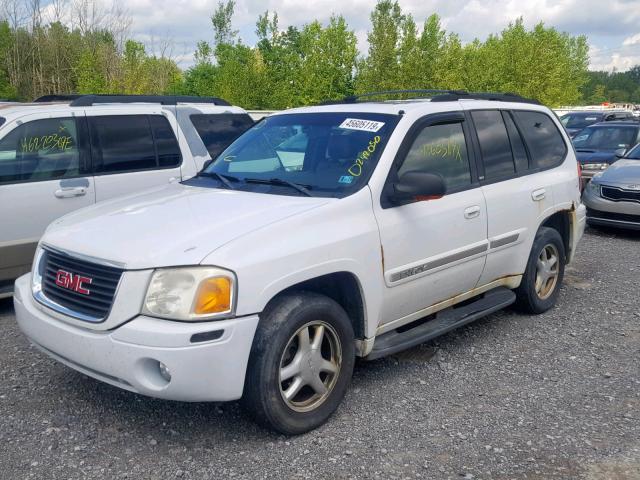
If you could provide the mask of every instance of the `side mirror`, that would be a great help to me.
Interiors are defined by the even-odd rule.
[[[625,155],[627,151],[627,149],[625,148],[618,148],[620,149],[616,149],[614,153],[617,158],[623,158]]]
[[[446,194],[446,186],[443,177],[437,174],[415,171],[410,171],[402,175],[392,186],[392,191],[390,195],[391,202],[396,205],[402,205],[419,201],[440,199]]]

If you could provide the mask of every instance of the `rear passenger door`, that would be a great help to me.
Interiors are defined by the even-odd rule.
[[[93,108],[86,110],[90,133],[93,169],[95,182],[96,200],[100,201],[123,195],[140,191],[144,189],[181,180],[181,171],[182,157],[173,126],[169,119],[159,111],[155,113],[115,115]]]
[[[486,264],[479,283],[483,285],[503,277],[520,274],[524,272],[537,228],[553,207],[553,168],[561,164],[566,154],[566,147],[556,126],[543,111],[471,110],[469,116],[475,132],[474,140],[480,153],[480,161],[478,165],[480,180],[487,206],[487,233],[489,247]]]

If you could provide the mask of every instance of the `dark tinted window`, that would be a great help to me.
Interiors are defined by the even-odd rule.
[[[503,117],[506,126],[517,171],[521,172],[527,170],[529,166],[529,163],[526,151],[522,138],[515,125],[510,113],[506,112],[503,112]]]
[[[151,116],[141,115],[125,115],[121,116],[106,116],[90,117],[90,121],[94,146],[97,151],[94,155],[94,168],[97,173],[111,173],[171,167],[180,165],[180,151],[174,134],[167,119],[158,115]]]
[[[527,145],[532,158],[532,166],[540,168],[551,168],[560,165],[564,159],[567,152],[567,147],[558,129],[555,124],[548,115],[540,112],[526,111],[514,111],[515,119]]]
[[[418,134],[398,172],[398,176],[410,171],[420,171],[439,174],[444,178],[448,190],[464,187],[471,184],[471,175],[463,127],[460,123],[447,124],[427,126]]]
[[[15,128],[0,140],[0,183],[39,181],[72,177],[82,175],[82,169],[76,121],[72,118],[52,118],[27,122]]]
[[[196,114],[189,116],[192,122],[209,153],[213,160],[237,138],[246,130],[253,125],[253,121],[247,114]]]
[[[162,116],[154,115],[148,117],[152,128],[158,156],[158,165],[161,167],[169,167],[178,166],[181,162],[181,152],[173,130],[170,125],[167,119]]]
[[[92,132],[95,143],[101,153],[96,159],[95,172],[117,172],[152,169],[157,167],[155,147],[149,121],[147,116],[136,115],[128,116],[106,116],[90,117]]]
[[[505,125],[500,111],[493,110],[491,111],[474,111],[471,113],[478,137],[485,171],[485,179],[491,179],[511,175],[515,173],[515,168],[511,151],[511,148]]]

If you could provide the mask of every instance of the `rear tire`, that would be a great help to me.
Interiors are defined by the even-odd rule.
[[[262,315],[254,338],[245,380],[244,394],[241,402],[246,411],[260,424],[288,435],[295,435],[307,432],[323,424],[336,410],[343,398],[350,382],[355,361],[354,333],[351,321],[342,307],[329,297],[309,292],[297,292],[283,295],[275,300]]]
[[[517,309],[525,313],[540,314],[550,309],[555,305],[563,279],[566,260],[564,243],[558,231],[552,228],[541,227],[536,235],[524,275],[521,284],[515,291],[517,299],[515,305]]]

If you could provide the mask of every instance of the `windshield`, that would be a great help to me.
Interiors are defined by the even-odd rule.
[[[635,159],[640,160],[640,144],[638,145],[637,145],[632,149],[625,155],[625,159]]]
[[[599,121],[601,117],[601,115],[597,113],[571,113],[562,116],[560,120],[565,127],[571,129],[582,129]]]
[[[216,158],[200,175],[216,182],[216,187],[268,193],[333,197],[344,197],[356,191],[366,184],[388,139],[400,117],[396,115],[365,113],[334,113],[286,114],[265,118],[242,135]]]
[[[623,148],[628,148],[635,143],[638,129],[634,127],[616,126],[599,126],[597,127],[588,127],[581,131],[573,140],[574,147],[578,150],[615,150]]]

